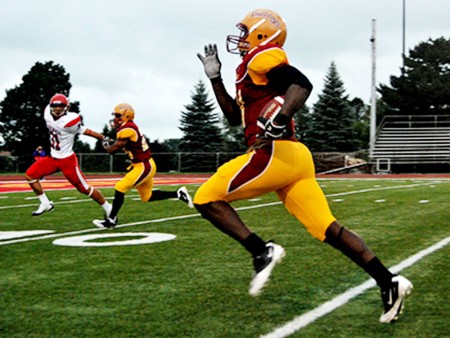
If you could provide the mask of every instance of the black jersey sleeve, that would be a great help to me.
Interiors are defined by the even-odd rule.
[[[279,93],[285,93],[288,87],[293,84],[296,84],[306,89],[311,92],[313,87],[311,83],[305,75],[296,68],[290,65],[285,64],[271,69],[266,75],[268,80],[268,84],[276,89]]]

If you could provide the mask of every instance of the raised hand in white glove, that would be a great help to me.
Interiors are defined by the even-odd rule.
[[[220,77],[221,63],[218,57],[217,44],[210,44],[204,46],[205,54],[204,56],[199,53],[197,53],[198,58],[202,61],[204,68],[205,72],[209,79],[214,79]]]

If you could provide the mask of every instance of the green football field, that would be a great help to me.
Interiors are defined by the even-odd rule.
[[[137,200],[137,193],[133,191],[128,194],[120,216],[120,225],[113,231],[97,229],[91,224],[93,219],[103,217],[101,208],[85,196],[74,190],[48,191],[47,195],[55,202],[55,210],[35,219],[30,216],[39,203],[32,192],[0,194],[0,337],[304,337],[450,337],[449,251],[450,227],[450,180],[372,179],[359,180],[343,179],[320,179],[320,183],[329,200],[332,210],[341,223],[361,235],[385,264],[399,271],[414,283],[413,294],[407,299],[404,313],[395,324],[379,324],[378,319],[383,309],[378,290],[363,271],[334,249],[314,239],[284,208],[273,194],[234,203],[244,221],[263,238],[274,240],[286,249],[286,258],[274,270],[269,283],[260,296],[255,298],[248,295],[248,286],[252,273],[252,258],[239,244],[217,230],[186,205],[174,199],[145,204]],[[107,197],[113,197],[113,189],[101,189]],[[193,196],[198,186],[192,185],[187,187]],[[164,186],[160,189],[172,190],[176,187]]]

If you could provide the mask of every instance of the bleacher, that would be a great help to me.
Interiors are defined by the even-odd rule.
[[[384,117],[380,125],[374,147],[371,153],[369,154],[371,163],[375,165],[378,171],[389,171],[392,166],[399,165],[450,165],[450,115],[392,115]]]

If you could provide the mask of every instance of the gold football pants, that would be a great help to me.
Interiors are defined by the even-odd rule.
[[[232,202],[237,200],[253,198],[274,191],[290,213],[298,219],[314,237],[322,241],[325,239],[325,231],[332,222],[336,220],[332,214],[325,196],[315,178],[315,170],[312,156],[308,148],[299,142],[279,140],[255,151],[241,155],[221,166],[213,176],[198,189],[194,198],[194,204],[206,204],[211,202],[220,201]]]
[[[152,194],[153,184],[153,178],[156,172],[156,165],[152,157],[149,161],[137,163],[132,163],[132,168],[120,181],[116,183],[115,188],[119,192],[125,193],[133,188],[136,188],[139,194],[142,201],[147,202],[150,198]]]

